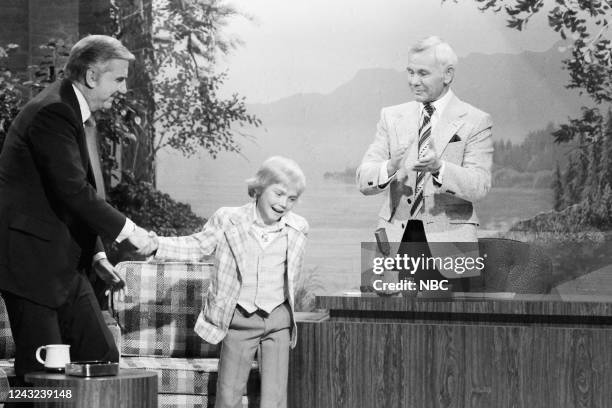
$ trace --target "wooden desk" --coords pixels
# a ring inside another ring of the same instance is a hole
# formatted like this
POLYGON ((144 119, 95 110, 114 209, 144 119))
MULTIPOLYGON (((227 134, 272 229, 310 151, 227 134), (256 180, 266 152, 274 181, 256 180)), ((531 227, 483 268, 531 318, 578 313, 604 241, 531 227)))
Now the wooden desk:
POLYGON ((317 307, 329 309, 330 319, 317 323, 299 323, 297 348, 291 352, 289 387, 290 408, 391 407, 428 408, 446 407, 463 408, 569 408, 582 407, 605 408, 612 406, 612 298, 566 297, 547 295, 518 295, 511 299, 421 299, 397 297, 384 298, 375 296, 359 297, 326 296, 317 298, 317 307))
POLYGON ((65 407, 78 408, 82 407, 95 408, 157 408, 157 373, 143 370, 128 370, 120 369, 118 376, 92 377, 77 377, 43 372, 27 374, 25 377, 26 381, 33 383, 35 387, 70 387, 74 393, 73 399, 61 401, 50 401, 43 403, 37 403, 35 407, 65 407))

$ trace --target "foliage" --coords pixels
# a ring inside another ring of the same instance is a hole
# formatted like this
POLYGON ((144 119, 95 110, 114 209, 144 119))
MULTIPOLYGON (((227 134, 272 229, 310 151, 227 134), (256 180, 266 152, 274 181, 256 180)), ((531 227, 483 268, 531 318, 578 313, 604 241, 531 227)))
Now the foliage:
POLYGON ((531 219, 519 222, 512 227, 512 231, 530 231, 538 233, 568 234, 573 235, 587 231, 608 231, 612 229, 612 112, 608 111, 607 120, 593 128, 587 142, 587 138, 580 134, 578 148, 571 151, 566 169, 563 173, 558 165, 555 171, 552 183, 554 196, 553 211, 540 214, 531 219))
MULTIPOLYGON (((154 150, 156 152, 167 146, 177 150, 186 156, 196 153, 199 148, 204 148, 214 159, 220 151, 240 152, 240 146, 235 137, 236 132, 231 128, 237 124, 240 128, 246 125, 260 126, 261 122, 258 118, 247 113, 243 97, 234 94, 228 99, 221 99, 217 93, 227 74, 222 73, 218 75, 213 74, 199 78, 198 84, 194 86, 180 74, 173 78, 167 77, 156 83, 156 89, 159 93, 156 98, 158 115, 155 121, 162 131, 158 137, 154 150)), ((238 132, 241 136, 248 137, 246 133, 238 132)))
POLYGON ((160 235, 168 236, 187 235, 200 231, 206 220, 194 214, 188 204, 177 202, 168 195, 157 190, 148 182, 136 181, 126 178, 109 192, 108 197, 111 204, 138 225, 149 230, 153 230, 160 235))
POLYGON ((141 139, 137 136, 145 132, 146 122, 141 115, 144 110, 139 99, 135 98, 130 91, 125 95, 116 96, 110 109, 96 112, 96 126, 101 139, 101 148, 100 150, 103 174, 106 186, 110 186, 113 178, 117 182, 124 178, 118 176, 121 174, 128 178, 133 178, 135 163, 119 163, 119 146, 127 147, 130 144, 138 144, 141 139))
MULTIPOLYGON (((598 103, 605 102, 612 102, 612 44, 606 36, 609 29, 608 19, 612 10, 612 0, 556 0, 554 6, 548 10, 548 24, 564 40, 571 39, 571 57, 564 60, 563 64, 570 74, 569 88, 575 88, 586 93, 598 103)), ((478 4, 481 11, 490 10, 497 13, 503 10, 507 16, 507 27, 521 31, 533 16, 544 8, 545 0, 475 0, 478 4)))
MULTIPOLYGON (((569 48, 571 55, 563 60, 563 67, 570 73, 567 88, 576 89, 582 94, 587 94, 597 106, 583 107, 580 117, 571 119, 552 134, 557 143, 577 141, 577 151, 572 152, 564 174, 559 171, 555 172, 554 186, 555 199, 554 208, 562 211, 543 214, 519 224, 514 228, 538 231, 552 231, 570 232, 582 227, 586 230, 612 228, 610 205, 612 168, 609 157, 612 134, 612 121, 609 117, 606 124, 600 108, 604 108, 612 102, 612 44, 609 38, 609 19, 612 9, 612 0, 556 0, 547 10, 548 24, 569 46, 559 48, 563 52, 569 48)), ((545 9, 545 2, 541 0, 476 0, 481 11, 504 12, 507 16, 507 26, 521 31, 535 14, 545 9)))
MULTIPOLYGON (((564 40, 569 41, 571 56, 563 60, 563 66, 569 73, 570 78, 567 87, 578 90, 581 94, 586 93, 597 104, 612 102, 612 43, 607 37, 610 25, 608 19, 612 10, 612 0, 556 0, 553 7, 547 8, 548 24, 564 40)), ((545 4, 544 0, 476 0, 481 11, 505 12, 507 16, 507 27, 521 31, 533 16, 544 9, 545 4)), ((597 107, 582 107, 582 117, 570 120, 568 124, 564 124, 554 135, 556 142, 566 142, 578 136, 586 138, 588 142, 602 122, 602 118, 597 107)), ((569 47, 561 47, 559 51, 564 51, 569 47)))
POLYGON ((572 156, 565 172, 563 182, 564 191, 563 202, 562 207, 567 207, 576 203, 581 199, 581 187, 579 183, 577 183, 578 175, 578 164, 580 159, 572 156))
POLYGON ((154 153, 167 146, 175 149, 187 156, 194 154, 202 147, 214 158, 221 151, 240 152, 240 146, 236 140, 235 135, 248 136, 244 133, 233 131, 232 126, 260 126, 261 120, 246 112, 245 99, 236 94, 226 99, 219 97, 218 92, 226 77, 225 73, 215 74, 214 70, 217 54, 225 54, 238 45, 238 41, 222 37, 221 30, 227 23, 228 18, 239 15, 236 9, 219 0, 157 0, 153 33, 155 54, 154 71, 154 84, 156 115, 153 121, 158 133, 154 153))
POLYGON ((557 143, 567 142, 576 138, 577 137, 586 137, 587 139, 591 139, 597 134, 601 133, 604 119, 597 107, 587 108, 589 107, 581 107, 582 115, 579 119, 570 119, 568 124, 562 124, 558 130, 552 133, 557 143))
MULTIPOLYGON (((594 226, 612 225, 612 220, 607 220, 602 216, 608 213, 607 209, 603 208, 607 199, 606 188, 612 185, 612 161, 610 155, 612 155, 612 110, 608 114, 607 120, 603 122, 603 118, 597 110, 597 116, 602 117, 602 121, 593 126, 587 139, 581 133, 579 139, 580 143, 583 147, 572 152, 565 172, 556 171, 554 181, 555 196, 554 209, 559 210, 575 205, 579 205, 581 218, 579 222, 594 226)), ((577 215, 574 211, 565 214, 571 217, 570 222, 575 222, 577 215)))
POLYGON ((553 207, 555 211, 559 211, 563 208, 562 205, 563 205, 562 198, 564 194, 563 189, 563 185, 561 179, 561 171, 558 163, 557 163, 553 177, 552 189, 553 189, 553 207))
POLYGON ((28 67, 32 79, 23 83, 32 89, 34 93, 38 93, 48 85, 63 77, 63 68, 67 59, 71 45, 60 39, 51 38, 46 43, 39 46, 43 53, 38 64, 32 65, 28 67))
POLYGON ((11 53, 13 53, 19 46, 15 44, 8 44, 6 47, 0 46, 0 152, 1 150, 7 133, 11 123, 16 116, 23 101, 23 95, 19 88, 19 80, 5 64, 11 53))

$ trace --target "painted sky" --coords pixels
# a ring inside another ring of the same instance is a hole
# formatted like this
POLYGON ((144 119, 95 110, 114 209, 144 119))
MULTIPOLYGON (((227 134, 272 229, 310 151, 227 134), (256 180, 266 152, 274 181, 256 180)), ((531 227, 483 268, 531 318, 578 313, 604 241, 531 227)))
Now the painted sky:
POLYGON ((519 53, 524 50, 543 51, 550 48, 560 38, 548 26, 544 12, 536 15, 523 32, 508 29, 503 15, 479 12, 476 1, 463 0, 460 5, 450 0, 444 4, 435 0, 235 0, 230 2, 252 19, 234 18, 224 32, 241 40, 245 43, 222 61, 221 67, 229 71, 226 91, 239 93, 246 96, 249 103, 268 102, 297 93, 327 93, 349 80, 361 69, 374 67, 404 69, 407 48, 418 39, 431 34, 439 35, 453 46, 460 57, 473 53, 519 53))

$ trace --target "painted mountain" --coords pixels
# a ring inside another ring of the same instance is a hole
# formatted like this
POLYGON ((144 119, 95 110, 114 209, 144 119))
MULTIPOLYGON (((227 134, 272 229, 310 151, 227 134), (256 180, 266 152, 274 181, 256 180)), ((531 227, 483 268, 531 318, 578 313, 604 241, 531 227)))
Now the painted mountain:
MULTIPOLYGON (((411 99, 406 73, 391 69, 374 68, 358 71, 355 77, 328 94, 297 94, 268 104, 251 104, 248 108, 263 120, 263 128, 246 131, 256 137, 254 144, 245 140, 243 153, 248 159, 232 154, 222 154, 218 160, 205 159, 190 163, 179 156, 165 157, 160 164, 160 170, 166 167, 180 172, 177 166, 197 167, 197 172, 215 178, 218 172, 221 178, 233 174, 248 175, 261 160, 273 154, 282 154, 296 159, 310 176, 320 176, 329 171, 339 171, 357 165, 374 135, 381 107, 401 103, 411 99)), ((580 106, 584 103, 575 91, 566 89, 568 74, 562 68, 561 60, 567 56, 554 47, 546 52, 526 52, 514 55, 502 54, 472 54, 460 59, 453 88, 457 96, 492 115, 494 140, 509 140, 515 143, 521 142, 529 133, 546 128, 549 123, 559 123, 578 115, 580 106)), ((160 174, 162 185, 164 177, 160 174)))

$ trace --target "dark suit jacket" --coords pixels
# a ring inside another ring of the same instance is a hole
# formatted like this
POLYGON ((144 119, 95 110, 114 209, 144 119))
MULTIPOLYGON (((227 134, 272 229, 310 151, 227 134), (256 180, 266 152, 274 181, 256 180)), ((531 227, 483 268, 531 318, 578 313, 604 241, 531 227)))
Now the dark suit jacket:
POLYGON ((91 265, 93 252, 102 250, 99 235, 112 239, 116 238, 125 224, 125 216, 96 195, 95 184, 86 148, 85 137, 79 105, 70 81, 64 80, 50 85, 24 107, 12 124, 0 155, 0 289, 50 307, 57 307, 65 301, 68 290, 78 271, 91 265))

